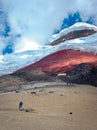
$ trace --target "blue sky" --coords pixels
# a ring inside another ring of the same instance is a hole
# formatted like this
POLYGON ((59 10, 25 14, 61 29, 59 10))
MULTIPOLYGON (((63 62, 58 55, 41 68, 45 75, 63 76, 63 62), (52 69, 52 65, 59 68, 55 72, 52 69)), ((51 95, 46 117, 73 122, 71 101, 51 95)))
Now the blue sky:
MULTIPOLYGON (((70 13, 66 19, 65 17, 60 27, 60 29, 56 29, 54 33, 59 33, 62 29, 67 28, 73 25, 74 23, 79 22, 84 22, 82 18, 80 17, 80 13, 78 12, 74 12, 76 13, 70 13)), ((95 26, 95 22, 93 20, 92 16, 88 18, 85 22, 90 24, 94 24, 95 26)))
POLYGON ((68 27, 72 25, 77 22, 86 22, 92 24, 97 25, 97 15, 96 17, 97 11, 97 4, 96 0, 69 0, 48 0, 21 0, 1 0, 0 3, 0 50, 0 54, 3 54, 15 52, 28 50, 33 49, 37 49, 41 46, 45 46, 45 45, 48 41, 52 35, 52 34, 57 33, 63 29, 68 27))

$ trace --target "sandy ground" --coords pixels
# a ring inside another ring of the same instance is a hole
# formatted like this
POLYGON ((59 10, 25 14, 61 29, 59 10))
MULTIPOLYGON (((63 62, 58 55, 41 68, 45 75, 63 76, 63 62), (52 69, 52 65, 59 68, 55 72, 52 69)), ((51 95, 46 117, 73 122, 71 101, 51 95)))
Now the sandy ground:
POLYGON ((65 86, 53 87, 33 90, 23 91, 19 93, 12 92, 4 93, 0 93, 0 130, 97 130, 97 88, 90 86, 81 85, 79 86, 75 86, 69 87, 65 86), (18 102, 22 100, 24 104, 24 107, 29 108, 33 108, 39 110, 39 112, 37 113, 33 113, 29 112, 21 111, 18 110, 18 102), (32 94, 34 90, 36 93, 32 94))

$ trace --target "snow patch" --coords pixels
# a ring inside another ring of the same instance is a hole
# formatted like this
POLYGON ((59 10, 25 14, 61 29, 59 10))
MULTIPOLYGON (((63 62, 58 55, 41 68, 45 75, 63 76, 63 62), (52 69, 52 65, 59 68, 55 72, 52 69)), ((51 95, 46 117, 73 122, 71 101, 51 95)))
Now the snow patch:
POLYGON ((54 42, 52 41, 56 40, 62 36, 74 31, 83 30, 92 30, 97 31, 97 27, 93 25, 86 23, 82 22, 78 22, 68 28, 64 29, 61 31, 60 32, 60 33, 53 35, 51 39, 50 38, 50 42, 54 42))

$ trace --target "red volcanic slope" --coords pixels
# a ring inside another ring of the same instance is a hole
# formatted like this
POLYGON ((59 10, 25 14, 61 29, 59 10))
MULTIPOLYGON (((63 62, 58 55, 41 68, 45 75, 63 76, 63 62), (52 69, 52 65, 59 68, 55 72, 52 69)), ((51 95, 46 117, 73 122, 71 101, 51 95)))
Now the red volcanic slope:
POLYGON ((97 55, 94 55, 90 53, 86 52, 82 52, 78 50, 64 50, 57 52, 48 56, 47 56, 39 61, 26 67, 25 67, 22 69, 20 69, 24 71, 27 70, 41 70, 47 72, 51 72, 55 73, 60 72, 65 72, 71 69, 75 66, 81 63, 87 63, 92 65, 95 66, 97 65, 97 55))

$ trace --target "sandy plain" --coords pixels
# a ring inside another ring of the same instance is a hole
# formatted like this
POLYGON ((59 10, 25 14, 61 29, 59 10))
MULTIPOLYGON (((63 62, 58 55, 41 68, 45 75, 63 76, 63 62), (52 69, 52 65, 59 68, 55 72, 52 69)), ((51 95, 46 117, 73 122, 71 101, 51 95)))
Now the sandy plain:
MULTIPOLYGON (((41 85, 39 89, 32 89, 19 92, 14 92, 16 91, 4 93, 0 93, 0 130, 97 130, 97 88, 92 86, 86 85, 76 85, 72 86, 60 85, 56 86, 55 84, 53 87, 52 83, 49 83, 49 87, 41 87, 41 85), (19 101, 23 101, 23 106, 26 108, 32 108, 38 110, 38 112, 36 113, 31 112, 19 111, 18 107, 19 101)), ((37 86, 37 82, 35 85, 37 86)), ((24 87, 27 88, 27 86, 24 87)), ((39 88, 39 83, 38 86, 39 88)))

